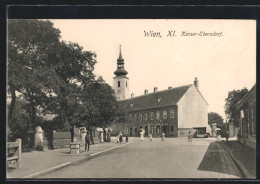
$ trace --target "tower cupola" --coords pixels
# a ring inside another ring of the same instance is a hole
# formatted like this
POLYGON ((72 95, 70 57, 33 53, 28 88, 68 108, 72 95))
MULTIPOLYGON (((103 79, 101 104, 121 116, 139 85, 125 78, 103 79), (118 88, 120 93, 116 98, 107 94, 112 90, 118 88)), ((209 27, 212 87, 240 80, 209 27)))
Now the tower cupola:
POLYGON ((124 68, 124 60, 121 53, 121 46, 120 44, 120 49, 119 58, 117 60, 117 70, 113 73, 117 76, 127 75, 128 73, 124 68))

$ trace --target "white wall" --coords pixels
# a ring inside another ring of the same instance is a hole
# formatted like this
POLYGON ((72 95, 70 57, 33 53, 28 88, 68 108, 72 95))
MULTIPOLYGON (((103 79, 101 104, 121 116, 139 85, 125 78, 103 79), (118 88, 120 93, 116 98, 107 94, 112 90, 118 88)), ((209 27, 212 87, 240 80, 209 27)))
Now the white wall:
POLYGON ((209 131, 208 128, 209 128, 208 123, 208 106, 204 99, 203 98, 194 85, 192 85, 187 91, 177 104, 178 106, 178 128, 184 128, 203 127, 207 127, 207 132, 209 131))

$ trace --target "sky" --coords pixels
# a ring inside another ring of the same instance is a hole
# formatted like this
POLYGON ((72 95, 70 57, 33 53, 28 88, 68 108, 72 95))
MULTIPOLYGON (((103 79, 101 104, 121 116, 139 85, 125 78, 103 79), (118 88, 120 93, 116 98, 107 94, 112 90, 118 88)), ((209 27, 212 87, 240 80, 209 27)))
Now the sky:
POLYGON ((256 21, 252 20, 209 20, 147 19, 60 19, 52 20, 55 28, 58 28, 61 32, 61 39, 66 41, 75 42, 81 46, 87 51, 91 51, 97 54, 97 62, 94 72, 97 76, 102 76, 105 81, 112 86, 113 82, 114 72, 117 66, 116 64, 119 54, 119 45, 121 45, 122 53, 125 63, 125 68, 128 72, 130 92, 136 96, 143 95, 146 88, 149 93, 153 92, 154 87, 158 87, 158 91, 167 89, 169 86, 176 87, 193 83, 196 76, 199 81, 199 89, 209 105, 208 112, 215 112, 219 114, 225 119, 224 107, 226 98, 229 91, 241 89, 246 86, 249 90, 256 82, 256 21), (145 36, 145 32, 153 32, 155 37, 151 36, 145 36), (167 36, 170 31, 175 32, 174 36, 167 36), (203 36, 203 33, 214 33, 208 34, 203 36), (191 33, 198 33, 197 35, 191 33))

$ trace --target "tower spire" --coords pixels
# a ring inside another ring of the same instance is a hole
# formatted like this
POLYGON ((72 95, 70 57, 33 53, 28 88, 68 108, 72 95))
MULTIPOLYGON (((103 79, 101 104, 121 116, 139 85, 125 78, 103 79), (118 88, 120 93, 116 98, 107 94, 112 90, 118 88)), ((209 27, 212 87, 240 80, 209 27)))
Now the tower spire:
POLYGON ((124 60, 122 56, 121 49, 121 45, 119 45, 119 58, 117 60, 117 70, 113 73, 117 76, 126 75, 129 73, 124 69, 124 60))

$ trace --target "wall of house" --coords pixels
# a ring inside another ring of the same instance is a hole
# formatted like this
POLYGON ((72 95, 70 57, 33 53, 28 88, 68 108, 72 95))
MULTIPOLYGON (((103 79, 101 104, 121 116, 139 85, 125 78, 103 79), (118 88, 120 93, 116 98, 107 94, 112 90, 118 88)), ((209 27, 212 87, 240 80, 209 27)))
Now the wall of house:
POLYGON ((187 129, 195 127, 205 127, 207 128, 207 132, 210 132, 210 128, 208 124, 208 105, 196 88, 193 84, 180 100, 177 104, 178 106, 178 128, 181 129, 187 129))
POLYGON ((146 131, 145 136, 149 136, 148 135, 152 130, 152 126, 153 128, 153 136, 156 137, 160 137, 162 133, 162 131, 165 131, 166 137, 177 137, 178 133, 178 127, 177 118, 178 120, 177 108, 176 106, 173 106, 169 107, 165 107, 154 109, 146 110, 142 110, 134 112, 129 112, 128 117, 128 122, 124 123, 113 124, 111 127, 113 130, 111 135, 114 136, 118 135, 120 131, 122 131, 124 135, 133 136, 139 136, 138 131, 140 130, 140 126, 141 127, 147 130, 146 131), (170 116, 170 110, 173 109, 174 111, 174 115, 172 119, 170 116), (163 111, 167 110, 167 118, 163 118, 163 111), (159 111, 160 113, 160 117, 158 120, 156 117, 156 112, 159 111), (154 117, 155 118, 151 119, 151 112, 155 113, 154 114, 154 117), (148 116, 146 121, 145 116, 147 112, 148 116), (134 117, 135 113, 137 117, 135 121, 134 117), (129 119, 130 115, 132 115, 132 119, 129 119), (140 120, 140 115, 142 115, 142 120, 140 120), (132 130, 132 135, 131 132, 131 128, 132 130))
POLYGON ((239 140, 241 143, 245 143, 249 146, 255 149, 256 149, 256 93, 254 89, 248 96, 246 100, 243 101, 242 106, 242 107, 238 109, 238 113, 240 114, 240 121, 239 140), (244 117, 242 118, 240 113, 243 109, 244 115, 244 117))

